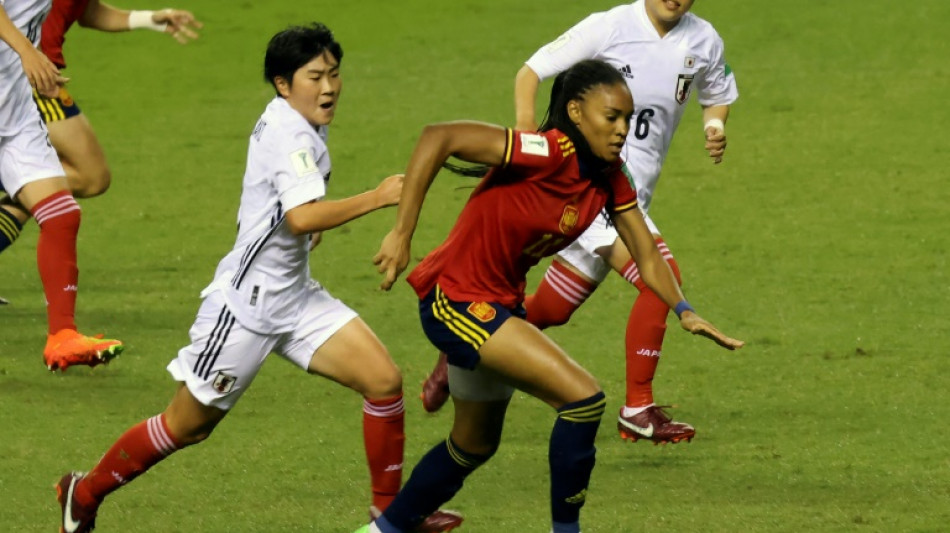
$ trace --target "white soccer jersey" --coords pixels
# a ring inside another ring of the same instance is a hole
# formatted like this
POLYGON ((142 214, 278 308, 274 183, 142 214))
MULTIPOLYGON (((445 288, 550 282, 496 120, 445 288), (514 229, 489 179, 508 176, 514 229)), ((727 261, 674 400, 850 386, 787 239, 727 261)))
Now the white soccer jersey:
POLYGON ((278 95, 270 102, 256 125, 250 138, 240 206, 238 216, 238 233, 234 247, 220 262, 216 271, 215 280, 203 294, 213 290, 222 290, 229 310, 244 327, 262 333, 278 333, 290 330, 294 325, 308 286, 311 282, 309 268, 309 237, 292 235, 286 223, 285 213, 295 207, 324 197, 331 170, 330 159, 326 144, 326 127, 316 128, 278 95))
MULTIPOLYGON (((8 136, 20 131, 24 122, 39 116, 32 101, 32 90, 23 72, 18 54, 5 42, 0 41, 0 136, 8 136)), ((19 31, 28 37, 36 47, 40 45, 40 29, 51 7, 51 0, 0 0, 0 4, 19 31)))
POLYGON ((661 38, 648 18, 643 0, 589 16, 552 42, 538 50, 526 63, 542 80, 560 73, 581 60, 600 59, 614 66, 623 74, 634 97, 635 112, 622 156, 627 163, 634 180, 641 210, 648 211, 663 162, 691 92, 695 89, 700 104, 704 106, 732 104, 738 96, 735 80, 723 57, 724 47, 722 40, 710 23, 690 13, 686 13, 674 29, 661 38))

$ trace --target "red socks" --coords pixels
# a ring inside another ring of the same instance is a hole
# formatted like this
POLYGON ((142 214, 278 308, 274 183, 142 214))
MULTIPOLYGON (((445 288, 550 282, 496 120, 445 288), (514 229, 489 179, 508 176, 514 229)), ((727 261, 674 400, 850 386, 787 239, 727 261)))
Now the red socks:
POLYGON ((83 479, 77 486, 75 495, 80 504, 87 507, 97 507, 107 495, 134 479, 175 451, 182 447, 175 439, 169 431, 162 413, 139 423, 125 432, 102 457, 99 462, 83 479))
MULTIPOLYGON (((666 319, 670 308, 654 293, 649 289, 640 277, 636 264, 631 260, 624 268, 623 277, 638 288, 640 292, 630 313, 626 329, 626 407, 644 407, 654 404, 652 384, 661 353, 662 345, 667 326, 666 319)), ((678 266, 664 241, 658 238, 656 242, 663 257, 669 264, 677 280, 681 284, 681 278, 678 266)))
POLYGON ((40 233, 37 246, 37 264, 47 302, 48 326, 49 333, 53 334, 63 329, 76 329, 74 320, 75 306, 78 287, 78 276, 76 240, 81 218, 79 206, 68 191, 61 191, 50 196, 37 203, 31 211, 40 228, 40 233))
POLYGON ((548 269, 534 294, 527 296, 524 303, 527 314, 526 320, 540 329, 565 324, 570 318, 574 311, 584 303, 596 287, 596 283, 589 282, 555 260, 548 269))
POLYGON ((402 394, 398 396, 379 400, 364 399, 363 420, 364 443, 370 472, 374 506, 381 511, 385 510, 393 500, 401 487, 405 437, 404 426, 404 406, 402 394))

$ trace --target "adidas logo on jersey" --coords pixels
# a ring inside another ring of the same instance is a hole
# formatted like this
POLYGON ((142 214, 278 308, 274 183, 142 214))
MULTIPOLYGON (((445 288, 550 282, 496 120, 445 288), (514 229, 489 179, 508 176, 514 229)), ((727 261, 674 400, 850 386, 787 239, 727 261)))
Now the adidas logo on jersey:
POLYGON ((635 78, 631 68, 629 64, 625 65, 619 69, 620 73, 626 78, 631 79, 635 78))

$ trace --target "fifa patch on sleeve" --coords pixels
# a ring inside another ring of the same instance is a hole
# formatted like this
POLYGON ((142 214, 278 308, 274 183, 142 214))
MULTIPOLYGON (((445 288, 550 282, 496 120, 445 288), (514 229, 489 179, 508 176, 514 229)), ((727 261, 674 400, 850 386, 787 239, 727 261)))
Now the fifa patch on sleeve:
POLYGON ((546 51, 550 52, 554 52, 558 50, 567 44, 571 39, 570 33, 563 34, 554 41, 545 46, 546 51))
POLYGON ((547 138, 541 135, 530 133, 520 133, 521 148, 521 152, 525 154, 540 156, 547 156, 550 154, 547 138))
POLYGON ((305 149, 301 149, 290 154, 291 161, 298 177, 300 177, 317 172, 318 168, 309 150, 305 149))

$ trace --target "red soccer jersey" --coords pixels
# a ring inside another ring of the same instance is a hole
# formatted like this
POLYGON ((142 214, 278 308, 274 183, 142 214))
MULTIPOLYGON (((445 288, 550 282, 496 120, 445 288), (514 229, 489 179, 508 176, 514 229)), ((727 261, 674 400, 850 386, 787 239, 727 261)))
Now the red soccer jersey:
POLYGON ((458 301, 487 301, 513 307, 523 302, 527 271, 544 257, 553 255, 578 237, 608 203, 611 211, 616 213, 637 207, 636 194, 618 162, 600 176, 583 176, 574 145, 566 135, 556 129, 540 133, 509 130, 504 164, 490 172, 473 192, 446 240, 426 257, 406 279, 422 299, 437 283, 450 299, 458 301))
POLYGON ((90 0, 53 0, 51 11, 42 26, 41 35, 41 50, 57 67, 62 68, 66 66, 62 51, 66 33, 69 29, 83 14, 90 0))

